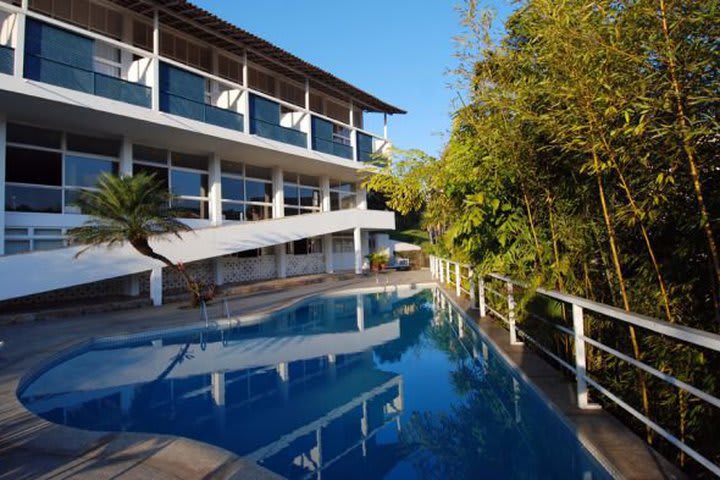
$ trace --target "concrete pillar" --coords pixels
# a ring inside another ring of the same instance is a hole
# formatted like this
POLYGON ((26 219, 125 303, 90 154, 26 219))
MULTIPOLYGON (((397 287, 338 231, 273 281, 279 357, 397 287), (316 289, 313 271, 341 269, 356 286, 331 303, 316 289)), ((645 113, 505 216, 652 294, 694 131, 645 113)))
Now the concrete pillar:
POLYGON ((217 257, 213 259, 214 269, 214 283, 217 287, 224 284, 224 262, 223 257, 217 257))
MULTIPOLYGON (((250 101, 249 92, 244 89, 241 100, 242 102, 243 126, 243 130, 246 134, 250 134, 250 101)), ((243 63, 242 70, 243 82, 243 86, 247 87, 249 75, 248 74, 248 67, 247 50, 243 48, 243 63)))
POLYGON ((325 267, 325 271, 329 274, 334 272, 333 245, 332 238, 332 234, 327 234, 322 237, 322 246, 324 255, 325 267))
POLYGON ((360 209, 365 210, 368 208, 367 203, 367 191, 364 189, 360 188, 360 184, 358 184, 357 187, 356 198, 357 208, 360 209))
POLYGON ((361 231, 361 236, 362 252, 363 258, 369 254, 370 253, 369 244, 369 232, 367 231, 361 231))
POLYGON ((225 405, 225 376, 224 372, 212 372, 211 375, 211 381, 212 397, 213 401, 216 406, 221 406, 225 405))
POLYGON ((284 218, 284 207, 283 170, 277 166, 272 169, 273 204, 273 218, 284 218))
POLYGON ((328 176, 321 176, 320 179, 321 208, 321 211, 326 212, 331 211, 330 190, 330 180, 328 176))
POLYGON ((355 274, 361 274, 362 272, 363 259, 362 250, 362 234, 360 228, 356 228, 353 230, 354 238, 355 274))
POLYGON ((277 274, 277 278, 287 278, 287 265, 286 244, 282 243, 274 246, 274 253, 275 257, 277 274))
POLYGON ((222 201, 221 178, 221 162, 220 158, 217 154, 213 154, 210 158, 209 162, 208 177, 209 193, 208 191, 209 205, 209 219, 212 225, 217 226, 222 224, 222 201))
POLYGON ((4 255, 5 233, 5 194, 6 162, 6 139, 7 123, 4 114, 0 113, 0 255, 4 255))
POLYGON ((119 175, 123 177, 128 176, 132 176, 133 172, 133 152, 132 141, 127 137, 123 137, 121 145, 119 163, 119 175))
POLYGON ((23 78, 24 74, 24 59, 26 23, 26 15, 25 13, 28 9, 28 0, 23 0, 21 6, 22 12, 16 14, 13 43, 14 47, 14 58, 13 73, 15 77, 23 78))
POLYGON ((160 41, 159 10, 155 7, 153 14, 153 51, 151 75, 150 81, 151 89, 151 102, 152 110, 159 111, 160 103, 160 61, 159 57, 160 41))
POLYGON ((158 306, 162 305, 163 288, 162 287, 162 267, 156 267, 151 270, 150 281, 150 297, 154 306, 158 306))

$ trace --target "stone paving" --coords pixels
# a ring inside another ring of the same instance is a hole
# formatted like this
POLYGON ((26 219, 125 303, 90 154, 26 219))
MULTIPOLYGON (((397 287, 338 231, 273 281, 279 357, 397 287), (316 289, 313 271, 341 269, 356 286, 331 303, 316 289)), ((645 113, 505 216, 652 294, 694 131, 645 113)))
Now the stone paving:
MULTIPOLYGON (((61 478, 102 479, 112 478, 133 479, 248 479, 267 480, 280 478, 276 474, 220 448, 178 437, 122 432, 90 432, 52 424, 28 412, 17 400, 16 392, 19 381, 27 371, 55 354, 93 337, 109 336, 199 323, 199 311, 175 304, 158 307, 88 315, 72 318, 35 321, 12 325, 0 323, 0 339, 6 343, 0 351, 0 479, 61 478)), ((546 362, 523 346, 510 346, 507 332, 489 319, 477 319, 477 310, 470 309, 467 300, 456 299, 452 292, 446 291, 499 347, 550 400, 553 407, 562 412, 585 444, 615 470, 617 478, 640 479, 683 478, 682 474, 608 413, 601 410, 578 410, 574 403, 573 385, 546 362)), ((228 300, 232 315, 264 312, 287 305, 311 295, 333 290, 432 282, 428 271, 391 273, 346 279, 339 277, 328 281, 268 292, 249 294, 228 300)), ((223 304, 217 302, 208 308, 209 317, 216 318, 223 316, 223 304)))

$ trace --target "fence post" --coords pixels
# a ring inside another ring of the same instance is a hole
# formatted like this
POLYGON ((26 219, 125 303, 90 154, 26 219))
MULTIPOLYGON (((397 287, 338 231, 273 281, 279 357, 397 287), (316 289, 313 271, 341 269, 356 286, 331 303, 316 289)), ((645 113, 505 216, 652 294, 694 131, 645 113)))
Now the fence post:
POLYGON ((459 263, 455 263, 456 289, 456 295, 459 299, 460 298, 462 293, 461 286, 461 268, 459 263))
POLYGON ((472 268, 473 267, 469 267, 468 273, 469 283, 469 292, 472 309, 477 306, 477 289, 474 276, 474 272, 472 268))
POLYGON ((486 304, 485 289, 485 285, 484 278, 480 275, 479 282, 478 292, 479 298, 479 309, 480 317, 482 318, 486 316, 486 304))
POLYGON ((585 342, 583 338, 584 334, 584 317, 583 308, 577 305, 573 304, 572 308, 573 316, 574 343, 575 357, 576 380, 577 396, 577 404, 580 409, 586 409, 591 408, 588 401, 588 389, 586 379, 586 355, 585 342))
POLYGON ((444 277, 445 273, 444 272, 444 268, 442 259, 438 258, 438 268, 440 284, 442 285, 444 282, 444 277))
POLYGON ((522 342, 518 340, 516 325, 516 314, 515 309, 516 305, 513 293, 513 285, 509 280, 506 284, 507 292, 508 314, 508 318, 510 338, 510 345, 522 345, 522 342))
POLYGON ((446 283, 450 283, 451 278, 450 271, 450 262, 448 259, 446 262, 446 283))

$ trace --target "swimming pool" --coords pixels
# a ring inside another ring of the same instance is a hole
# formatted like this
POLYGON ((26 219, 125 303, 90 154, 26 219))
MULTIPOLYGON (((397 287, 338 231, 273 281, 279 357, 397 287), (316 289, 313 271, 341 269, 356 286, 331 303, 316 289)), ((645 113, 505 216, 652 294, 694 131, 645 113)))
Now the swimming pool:
POLYGON ((29 410, 52 422, 90 430, 143 432, 178 435, 206 442, 248 457, 276 473, 291 478, 356 479, 477 478, 611 478, 601 465, 581 446, 574 434, 475 328, 456 311, 439 290, 400 289, 389 293, 364 293, 316 297, 266 317, 250 319, 232 328, 188 329, 130 337, 101 339, 56 359, 22 382, 17 396, 29 410))

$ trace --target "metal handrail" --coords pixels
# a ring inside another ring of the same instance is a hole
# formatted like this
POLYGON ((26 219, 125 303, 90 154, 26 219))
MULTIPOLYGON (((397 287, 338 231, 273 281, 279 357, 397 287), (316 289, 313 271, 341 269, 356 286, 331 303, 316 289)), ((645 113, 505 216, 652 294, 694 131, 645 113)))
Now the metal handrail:
MULTIPOLYGON (((534 318, 550 324, 557 330, 573 337, 575 345, 574 365, 562 359, 518 327, 515 322, 515 304, 513 287, 528 288, 527 284, 500 274, 479 275, 474 279, 472 265, 462 264, 438 257, 430 256, 430 269, 433 277, 449 284, 450 264, 468 269, 468 276, 459 275, 471 282, 475 280, 477 291, 468 295, 472 299, 477 298, 481 317, 486 315, 488 311, 508 325, 511 343, 517 343, 517 337, 526 340, 560 364, 574 373, 576 380, 576 392, 578 407, 582 409, 596 408, 588 402, 588 386, 593 387, 611 401, 653 430, 714 474, 720 477, 720 467, 624 401, 586 374, 586 345, 597 348, 716 407, 720 407, 720 399, 700 389, 591 338, 584 335, 584 314, 585 310, 649 330, 692 345, 720 352, 720 335, 686 326, 678 325, 652 317, 627 311, 608 305, 554 290, 539 288, 534 289, 535 294, 572 305, 572 328, 556 324, 538 315, 529 314, 534 318), (504 315, 486 303, 486 295, 488 291, 500 297, 507 297, 508 314, 504 315), (507 290, 506 295, 485 285, 485 277, 504 282, 507 290)), ((456 292, 458 296, 465 290, 458 288, 456 292)), ((458 286, 461 279, 456 279, 458 286)))

